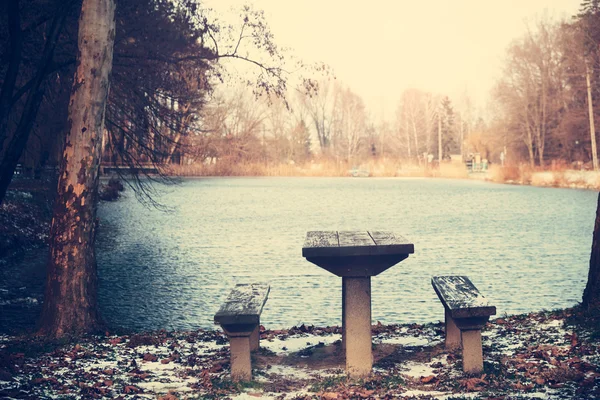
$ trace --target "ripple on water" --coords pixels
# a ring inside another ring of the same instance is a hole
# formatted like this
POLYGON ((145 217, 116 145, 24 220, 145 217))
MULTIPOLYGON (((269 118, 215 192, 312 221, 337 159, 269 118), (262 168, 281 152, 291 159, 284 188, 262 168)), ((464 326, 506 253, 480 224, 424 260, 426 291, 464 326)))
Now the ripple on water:
MULTIPOLYGON (((272 291, 261 321, 271 329, 301 324, 333 325, 341 323, 341 280, 306 261, 300 254, 306 230, 392 230, 405 235, 415 244, 415 253, 402 263, 372 279, 373 320, 385 323, 428 322, 443 319, 443 309, 430 285, 430 276, 441 274, 466 274, 496 306, 500 315, 569 306, 579 301, 586 280, 597 193, 588 191, 504 185, 456 180, 412 179, 300 178, 211 178, 184 180, 180 186, 171 188, 160 200, 174 209, 169 213, 143 208, 130 192, 122 201, 101 204, 98 210, 101 222, 97 245, 100 283, 99 298, 103 316, 111 325, 133 329, 188 329, 213 327, 212 317, 232 286, 237 283, 266 280, 271 283, 272 291)), ((30 293, 20 297, 41 298, 30 293)))

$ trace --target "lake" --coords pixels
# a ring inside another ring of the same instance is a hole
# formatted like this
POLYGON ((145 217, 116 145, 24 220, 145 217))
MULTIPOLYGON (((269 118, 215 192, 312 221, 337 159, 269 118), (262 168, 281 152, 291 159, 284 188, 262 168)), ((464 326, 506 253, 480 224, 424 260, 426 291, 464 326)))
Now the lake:
MULTIPOLYGON (((505 185, 466 180, 375 178, 199 178, 183 180, 180 185, 166 188, 160 202, 172 208, 167 212, 147 208, 138 202, 130 190, 121 201, 101 204, 99 208, 100 226, 97 241, 99 272, 99 298, 102 314, 110 326, 136 330, 213 328, 212 316, 235 283, 266 281, 271 283, 271 293, 260 321, 268 328, 283 328, 301 324, 338 325, 341 317, 341 280, 305 260, 300 254, 305 235, 308 230, 393 230, 414 243, 415 253, 406 260, 372 279, 372 314, 374 323, 422 323, 443 320, 443 308, 430 284, 431 275, 464 274, 497 306, 498 316, 571 306, 580 301, 587 276, 597 193, 592 191, 505 185)), ((25 262, 28 267, 36 262, 35 258, 25 262)), ((34 301, 28 308, 39 308, 34 301)))

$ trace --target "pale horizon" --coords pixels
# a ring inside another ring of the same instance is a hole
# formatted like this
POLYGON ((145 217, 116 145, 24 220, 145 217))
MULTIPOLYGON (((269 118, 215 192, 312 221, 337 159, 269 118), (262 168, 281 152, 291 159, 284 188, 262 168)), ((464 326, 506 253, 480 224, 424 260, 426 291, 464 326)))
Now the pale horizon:
POLYGON ((424 3, 400 2, 393 4, 379 0, 368 3, 308 0, 301 2, 285 2, 269 0, 208 0, 205 5, 212 8, 220 18, 227 18, 226 13, 247 4, 264 11, 278 46, 291 49, 290 53, 308 63, 321 62, 328 64, 334 71, 336 78, 361 96, 375 120, 392 120, 402 90, 413 88, 449 96, 455 104, 466 92, 479 111, 486 108, 491 89, 501 73, 505 51, 510 43, 526 31, 526 24, 545 14, 555 19, 569 18, 578 11, 579 2, 564 0, 548 1, 534 0, 520 2, 515 0, 499 3, 464 0, 450 3, 441 1, 424 3))

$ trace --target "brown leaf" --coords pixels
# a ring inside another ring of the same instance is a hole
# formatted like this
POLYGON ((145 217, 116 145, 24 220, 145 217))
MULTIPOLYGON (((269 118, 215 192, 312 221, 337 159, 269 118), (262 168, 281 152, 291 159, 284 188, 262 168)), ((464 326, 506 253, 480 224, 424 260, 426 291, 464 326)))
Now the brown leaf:
POLYGON ((171 394, 166 394, 166 395, 159 397, 158 400, 178 400, 178 399, 175 395, 171 394))
POLYGON ((157 356, 150 353, 145 353, 143 357, 144 361, 149 361, 154 362, 158 360, 158 358, 157 356))
POLYGON ((544 385, 545 383, 545 379, 541 378, 542 377, 537 377, 535 380, 536 384, 540 385, 544 385))
POLYGON ((571 337, 571 347, 573 347, 577 346, 578 342, 578 337, 576 333, 574 331, 571 337))
POLYGON ((436 381, 436 377, 433 375, 429 375, 431 376, 424 376, 420 378, 421 383, 432 383, 436 381))
POLYGON ((123 390, 125 394, 135 393, 139 393, 141 390, 141 389, 135 386, 131 385, 126 385, 123 390))
POLYGON ((332 392, 326 392, 321 395, 321 399, 326 400, 334 400, 338 399, 338 393, 332 392))
POLYGON ((212 373, 214 373, 219 372, 223 370, 223 366, 219 363, 214 363, 216 364, 213 364, 209 371, 212 373))

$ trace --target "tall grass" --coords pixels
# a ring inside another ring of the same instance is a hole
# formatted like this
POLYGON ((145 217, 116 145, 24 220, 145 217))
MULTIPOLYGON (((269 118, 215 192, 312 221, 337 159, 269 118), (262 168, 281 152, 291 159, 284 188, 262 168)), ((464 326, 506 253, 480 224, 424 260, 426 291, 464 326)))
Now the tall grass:
POLYGON ((513 183, 526 185, 575 188, 600 189, 600 173, 596 171, 584 171, 569 169, 563 164, 554 163, 549 169, 533 168, 528 164, 524 164, 507 166, 491 166, 488 178, 492 181, 502 183, 513 183))
POLYGON ((554 164, 551 169, 532 168, 529 164, 510 165, 506 166, 492 165, 486 173, 469 174, 465 166, 459 163, 442 163, 439 167, 435 165, 421 165, 394 159, 373 159, 360 163, 352 163, 325 159, 321 159, 303 164, 248 163, 229 163, 178 165, 169 166, 167 173, 176 176, 258 176, 307 177, 344 177, 351 176, 350 171, 354 169, 368 172, 370 177, 430 177, 454 179, 465 179, 472 178, 483 179, 500 183, 509 183, 527 185, 600 189, 600 173, 592 171, 581 171, 569 170, 565 166, 554 164))
POLYGON ((326 177, 346 177, 351 175, 350 170, 366 171, 371 177, 433 177, 456 178, 468 178, 467 168, 459 164, 442 164, 441 168, 431 167, 389 159, 371 160, 361 163, 340 162, 325 159, 304 164, 238 163, 197 164, 187 165, 173 165, 169 167, 167 173, 176 176, 273 176, 326 177))

